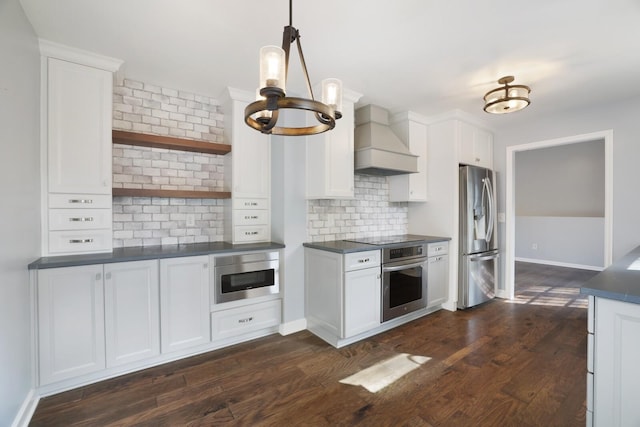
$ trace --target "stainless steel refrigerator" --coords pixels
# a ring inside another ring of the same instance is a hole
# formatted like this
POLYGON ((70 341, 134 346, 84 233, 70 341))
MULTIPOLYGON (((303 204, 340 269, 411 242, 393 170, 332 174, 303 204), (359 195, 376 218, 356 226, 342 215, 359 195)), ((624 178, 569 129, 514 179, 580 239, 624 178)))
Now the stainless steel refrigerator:
POLYGON ((464 309, 480 304, 494 298, 498 274, 498 261, 499 253, 497 245, 496 226, 496 204, 494 186, 495 179, 493 171, 485 168, 460 165, 459 172, 459 266, 458 289, 458 308, 464 309))

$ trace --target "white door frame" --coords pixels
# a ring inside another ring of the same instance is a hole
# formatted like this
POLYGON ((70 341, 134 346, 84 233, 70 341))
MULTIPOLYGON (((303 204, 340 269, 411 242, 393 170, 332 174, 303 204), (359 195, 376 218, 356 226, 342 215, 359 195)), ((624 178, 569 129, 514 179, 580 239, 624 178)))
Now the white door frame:
POLYGON ((603 131, 579 135, 512 146, 508 146, 506 150, 506 192, 505 205, 506 209, 505 236, 505 285, 504 294, 498 296, 509 299, 513 299, 515 294, 515 274, 514 270, 515 248, 515 173, 514 169, 515 159, 515 153, 519 152, 597 140, 604 140, 605 148, 605 196, 604 219, 604 268, 608 267, 612 262, 613 208, 613 129, 603 131))

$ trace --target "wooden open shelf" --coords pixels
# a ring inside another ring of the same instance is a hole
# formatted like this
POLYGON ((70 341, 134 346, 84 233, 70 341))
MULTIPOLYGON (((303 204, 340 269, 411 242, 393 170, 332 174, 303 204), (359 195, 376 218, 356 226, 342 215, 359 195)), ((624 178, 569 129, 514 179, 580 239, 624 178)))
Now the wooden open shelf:
POLYGON ((182 198, 220 199, 227 199, 231 197, 231 193, 223 191, 199 191, 177 190, 144 189, 119 188, 112 188, 112 196, 144 197, 182 198))
POLYGON ((144 134, 117 130, 112 130, 112 142, 114 143, 138 146, 168 149, 222 155, 229 153, 231 150, 231 146, 227 144, 214 143, 201 141, 183 139, 179 138, 164 136, 144 134))

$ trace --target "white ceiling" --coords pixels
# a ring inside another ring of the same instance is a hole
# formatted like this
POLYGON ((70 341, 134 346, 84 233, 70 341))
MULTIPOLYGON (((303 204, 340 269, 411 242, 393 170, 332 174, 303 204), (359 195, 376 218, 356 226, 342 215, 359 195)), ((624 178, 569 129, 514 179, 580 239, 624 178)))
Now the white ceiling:
MULTIPOLYGON (((640 95, 640 0, 562 0, 548 1, 504 0, 402 0, 383 2, 368 0, 295 0, 293 6, 293 25, 300 30, 302 44, 312 84, 326 77, 339 77, 346 87, 364 95, 358 105, 374 103, 394 111, 411 110, 428 116, 456 109, 465 110, 497 128, 513 115, 490 116, 482 111, 484 93, 497 86, 497 78, 514 74, 516 83, 529 85, 532 89, 530 107, 515 114, 534 118, 541 113, 558 112, 589 104, 610 103, 640 95)), ((124 60, 123 76, 144 82, 216 97, 228 86, 254 91, 258 84, 258 50, 266 44, 281 45, 283 27, 288 24, 288 1, 279 0, 21 0, 22 5, 39 37, 78 48, 124 60)), ((305 93, 297 53, 293 53, 288 88, 290 92, 305 93)))

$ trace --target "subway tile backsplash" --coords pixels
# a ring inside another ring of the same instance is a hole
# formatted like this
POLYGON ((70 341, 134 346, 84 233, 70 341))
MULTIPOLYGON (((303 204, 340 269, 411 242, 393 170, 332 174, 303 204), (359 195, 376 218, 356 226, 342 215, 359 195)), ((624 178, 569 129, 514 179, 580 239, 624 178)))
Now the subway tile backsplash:
POLYGON ((355 174, 354 199, 344 200, 308 200, 308 215, 307 222, 308 240, 315 242, 349 239, 357 237, 386 236, 401 234, 406 234, 408 229, 408 202, 389 202, 389 190, 386 177, 355 174))
MULTIPOLYGON (((126 79, 121 84, 114 87, 113 104, 113 129, 223 143, 223 115, 216 99, 126 79)), ((147 197, 113 197, 113 247, 122 247, 179 244, 222 241, 223 237, 223 201, 215 199, 191 199, 147 197)), ((113 149, 113 188, 137 188, 175 190, 223 190, 224 172, 223 156, 189 152, 114 144, 113 149)))

